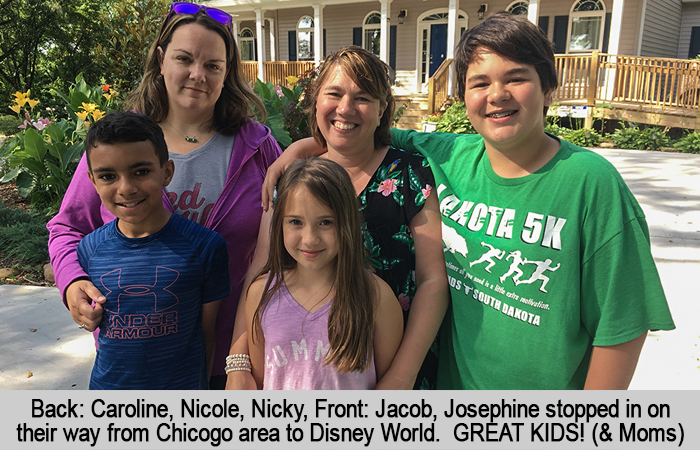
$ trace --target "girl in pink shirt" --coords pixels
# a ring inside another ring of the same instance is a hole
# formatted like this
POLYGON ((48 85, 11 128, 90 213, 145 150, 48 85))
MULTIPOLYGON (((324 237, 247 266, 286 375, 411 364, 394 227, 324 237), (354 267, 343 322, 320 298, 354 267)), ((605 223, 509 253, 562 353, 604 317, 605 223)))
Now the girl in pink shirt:
POLYGON ((370 273, 365 263, 361 228, 362 219, 352 183, 346 171, 336 163, 324 159, 313 158, 294 162, 280 178, 270 231, 270 250, 268 260, 260 275, 248 291, 246 309, 249 345, 253 376, 259 389, 373 389, 390 366, 401 341, 403 327, 401 309, 390 287, 378 277, 370 273))

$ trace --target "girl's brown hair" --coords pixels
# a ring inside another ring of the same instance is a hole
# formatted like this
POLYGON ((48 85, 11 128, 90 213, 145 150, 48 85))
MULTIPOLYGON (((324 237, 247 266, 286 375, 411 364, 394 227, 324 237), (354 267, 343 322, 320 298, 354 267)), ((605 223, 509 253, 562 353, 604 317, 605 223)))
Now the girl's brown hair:
POLYGON ((211 128, 225 135, 235 134, 245 122, 255 115, 251 104, 262 114, 261 122, 266 120, 265 109, 261 101, 249 87, 243 77, 240 54, 231 32, 227 26, 211 18, 201 9, 197 14, 173 15, 163 23, 156 39, 150 47, 146 63, 144 75, 140 85, 126 98, 125 109, 138 111, 160 123, 166 118, 169 108, 166 86, 160 71, 158 47, 165 53, 175 30, 184 24, 195 23, 219 34, 225 42, 227 55, 226 60, 227 72, 220 96, 215 105, 211 128))
POLYGON ((308 108, 309 126, 316 141, 322 146, 326 147, 326 141, 319 128, 316 117, 316 104, 321 89, 336 66, 340 66, 345 74, 350 77, 358 87, 372 97, 378 99, 382 107, 386 107, 374 135, 374 142, 375 148, 380 148, 391 144, 391 136, 390 129, 395 107, 395 101, 391 89, 392 69, 378 58, 377 56, 358 46, 347 46, 328 56, 318 70, 318 74, 308 92, 309 97, 308 108))
POLYGON ((268 273, 263 297, 253 317, 253 341, 262 333, 261 319, 272 295, 280 289, 285 271, 294 269, 297 263, 287 251, 284 244, 283 227, 286 206, 291 193, 304 186, 313 197, 331 210, 334 215, 339 250, 336 259, 336 272, 333 286, 335 291, 328 320, 328 334, 330 349, 324 364, 335 364, 338 373, 367 370, 373 358, 373 337, 376 303, 378 288, 365 263, 363 242, 361 232, 362 219, 354 188, 347 172, 338 164, 327 159, 309 158, 296 161, 286 170, 278 182, 276 199, 271 224, 269 257, 260 275, 268 273))

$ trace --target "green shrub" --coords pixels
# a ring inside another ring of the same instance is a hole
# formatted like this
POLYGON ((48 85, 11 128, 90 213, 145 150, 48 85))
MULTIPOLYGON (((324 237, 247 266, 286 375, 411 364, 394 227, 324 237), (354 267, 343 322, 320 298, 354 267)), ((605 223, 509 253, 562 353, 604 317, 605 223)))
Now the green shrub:
POLYGON ((24 122, 20 118, 16 116, 6 115, 0 115, 0 135, 8 136, 15 135, 18 131, 18 127, 24 122))
POLYGON ((615 131, 610 137, 615 147, 625 149, 636 149, 640 150, 649 149, 656 149, 670 146, 671 140, 667 135, 666 131, 660 128, 651 126, 642 128, 634 124, 626 125, 623 121, 623 127, 615 131))
POLYGON ((458 134, 477 134, 477 133, 466 114, 466 105, 462 102, 457 102, 450 106, 442 115, 436 127, 436 131, 448 132, 458 134))
POLYGON ((561 136, 568 131, 570 130, 568 128, 562 127, 557 123, 547 123, 545 126, 544 131, 550 134, 557 136, 561 136))
POLYGON ((23 211, 7 208, 0 200, 0 263, 12 262, 20 265, 35 264, 44 264, 49 261, 48 248, 48 232, 45 219, 39 216, 33 216, 23 211))
POLYGON ((696 132, 692 132, 687 134, 677 142, 674 146, 680 150, 684 153, 700 153, 700 133, 696 132))
POLYGON ((601 140, 601 135, 597 131, 589 129, 583 129, 573 130, 565 129, 560 137, 580 147, 594 147, 599 145, 601 140))

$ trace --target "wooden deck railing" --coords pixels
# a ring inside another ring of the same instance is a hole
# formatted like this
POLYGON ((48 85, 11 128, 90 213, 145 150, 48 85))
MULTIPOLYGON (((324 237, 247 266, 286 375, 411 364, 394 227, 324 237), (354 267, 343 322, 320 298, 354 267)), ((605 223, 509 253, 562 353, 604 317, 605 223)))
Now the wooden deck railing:
POLYGON ((441 107, 448 97, 449 77, 450 67, 453 61, 452 59, 445 59, 429 80, 428 87, 428 114, 432 114, 436 112, 436 109, 441 107))
MULTIPOLYGON (((289 75, 298 77, 309 70, 313 70, 315 66, 313 61, 307 61, 289 62, 283 61, 273 62, 265 61, 263 64, 265 82, 271 82, 276 85, 279 84, 287 85, 286 79, 289 75)), ((258 67, 257 62, 243 62, 242 64, 244 77, 249 83, 253 84, 258 77, 258 67)))

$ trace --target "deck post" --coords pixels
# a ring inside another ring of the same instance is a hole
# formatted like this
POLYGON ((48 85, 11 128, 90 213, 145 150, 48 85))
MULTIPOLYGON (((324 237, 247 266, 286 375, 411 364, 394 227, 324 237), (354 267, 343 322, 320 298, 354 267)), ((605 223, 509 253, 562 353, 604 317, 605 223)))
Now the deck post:
POLYGON ((589 129, 592 128, 593 118, 593 109, 595 108, 599 69, 600 65, 600 56, 599 51, 593 51, 590 57, 589 64, 588 90, 587 95, 587 113, 584 124, 584 127, 589 129))
POLYGON ((435 111, 435 81, 434 77, 429 78, 428 89, 428 99, 427 97, 428 103, 428 114, 433 114, 435 111))

